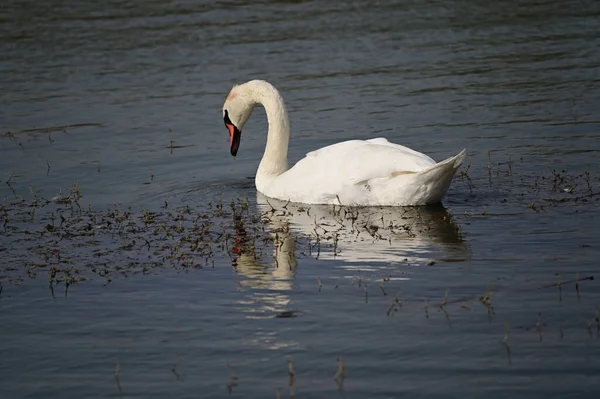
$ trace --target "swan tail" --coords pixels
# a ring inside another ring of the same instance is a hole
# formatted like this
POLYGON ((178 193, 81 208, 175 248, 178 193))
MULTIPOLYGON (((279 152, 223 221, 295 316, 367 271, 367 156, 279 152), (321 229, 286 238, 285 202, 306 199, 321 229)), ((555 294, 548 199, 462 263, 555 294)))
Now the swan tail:
POLYGON ((454 173, 461 166, 466 156, 466 149, 463 149, 461 152, 454 156, 448 158, 419 173, 426 173, 441 167, 453 169, 454 173))
POLYGON ((439 203, 446 193, 454 176, 458 169, 462 164, 466 156, 466 149, 464 149, 458 154, 448 158, 424 170, 417 172, 415 175, 421 183, 421 190, 422 195, 419 202, 421 204, 430 204, 439 203))

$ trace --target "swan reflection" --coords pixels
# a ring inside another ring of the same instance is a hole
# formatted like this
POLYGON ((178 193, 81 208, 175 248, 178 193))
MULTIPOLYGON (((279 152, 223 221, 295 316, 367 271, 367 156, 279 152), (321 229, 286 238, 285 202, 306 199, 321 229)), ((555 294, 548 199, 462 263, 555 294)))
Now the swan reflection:
POLYGON ((297 268, 297 258, 337 259, 336 267, 348 270, 380 270, 379 266, 388 268, 397 264, 412 265, 425 265, 434 260, 455 261, 468 259, 471 251, 464 241, 459 227, 443 206, 402 208, 394 207, 347 207, 288 203, 268 198, 258 193, 257 207, 266 223, 266 235, 255 234, 257 227, 251 224, 244 226, 242 217, 234 221, 236 233, 232 249, 232 263, 237 273, 245 277, 240 283, 241 289, 248 295, 238 303, 250 317, 295 317, 298 311, 289 295, 293 289, 297 268), (269 240, 267 244, 255 240, 269 240))
POLYGON ((423 207, 345 207, 326 205, 309 205, 289 203, 268 198, 258 192, 257 205, 262 213, 268 216, 271 224, 277 227, 284 224, 296 237, 298 247, 297 251, 321 259, 336 259, 355 263, 376 262, 422 264, 435 259, 454 261, 469 259, 470 249, 463 240, 460 228, 442 205, 423 207))

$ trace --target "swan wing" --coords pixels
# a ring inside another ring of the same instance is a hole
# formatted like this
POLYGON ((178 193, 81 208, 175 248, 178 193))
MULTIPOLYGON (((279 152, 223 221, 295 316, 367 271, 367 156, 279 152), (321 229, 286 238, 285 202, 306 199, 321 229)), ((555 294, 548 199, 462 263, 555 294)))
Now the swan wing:
POLYGON ((307 174, 324 177, 331 181, 337 180, 346 184, 359 184, 372 179, 407 173, 414 173, 436 165, 435 161, 426 155, 400 145, 391 143, 383 137, 369 140, 352 140, 330 145, 309 153, 287 172, 307 174))
POLYGON ((291 168, 272 182, 265 192, 268 196, 290 199, 295 202, 318 203, 332 203, 339 195, 343 198, 352 198, 346 202, 359 203, 367 201, 360 198, 360 193, 371 181, 393 178, 397 176, 410 175, 429 168, 436 164, 430 157, 405 147, 390 143, 384 139, 374 139, 372 140, 351 140, 331 145, 309 153, 291 168))
POLYGON ((428 156, 424 154, 404 146, 397 144, 389 142, 386 138, 376 138, 370 139, 365 141, 370 143, 375 144, 392 147, 411 155, 425 162, 429 162, 431 165, 436 163, 433 159, 428 156))

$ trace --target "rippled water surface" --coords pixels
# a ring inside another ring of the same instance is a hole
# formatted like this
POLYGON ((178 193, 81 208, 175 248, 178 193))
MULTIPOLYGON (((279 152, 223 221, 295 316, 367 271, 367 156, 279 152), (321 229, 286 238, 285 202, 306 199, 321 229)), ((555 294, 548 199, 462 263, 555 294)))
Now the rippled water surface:
POLYGON ((502 397, 596 397, 600 384, 600 289, 598 285, 600 169, 600 3, 595 1, 328 1, 108 1, 7 1, 0 8, 0 194, 4 198, 0 231, 0 390, 1 398, 100 397, 502 397), (265 143, 266 120, 263 109, 256 111, 247 125, 237 158, 230 156, 220 107, 233 84, 256 78, 271 81, 285 98, 291 121, 290 161, 295 162, 307 152, 345 139, 383 136, 440 160, 467 148, 468 158, 441 206, 401 209, 337 208, 280 203, 257 195, 252 181, 265 143))

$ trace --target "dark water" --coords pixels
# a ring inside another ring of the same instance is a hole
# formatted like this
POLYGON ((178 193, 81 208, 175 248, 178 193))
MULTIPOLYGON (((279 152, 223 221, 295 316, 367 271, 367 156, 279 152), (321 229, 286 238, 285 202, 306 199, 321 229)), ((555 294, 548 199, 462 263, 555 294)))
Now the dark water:
MULTIPOLYGON (((276 249, 265 243, 259 256, 221 252, 204 268, 155 267, 149 275, 110 272, 109 278, 96 276, 68 287, 59 283, 50 293, 44 257, 33 247, 37 239, 14 234, 12 218, 0 236, 0 398, 97 397, 278 397, 332 397, 594 397, 600 386, 598 251, 600 172, 600 2, 457 1, 301 1, 41 2, 8 0, 0 8, 0 193, 7 204, 16 197, 65 195, 77 180, 84 209, 104 210, 118 203, 134 212, 161 211, 164 202, 205 212, 215 202, 248 197, 251 210, 268 212, 272 205, 283 213, 266 226, 283 244, 276 249), (335 245, 322 229, 323 244, 317 249, 314 230, 338 223, 330 208, 317 207, 307 210, 257 198, 252 181, 265 141, 266 120, 261 110, 249 121, 237 159, 228 156, 228 137, 221 120, 221 106, 232 85, 258 77, 279 87, 288 105, 292 128, 290 159, 294 161, 310 150, 346 139, 383 136, 441 160, 467 147, 471 165, 455 181, 441 209, 375 210, 364 225, 381 227, 379 238, 368 228, 356 236, 345 234, 335 245), (334 381, 339 356, 344 360, 346 377, 341 385, 334 381), (292 356, 296 379, 289 387, 288 356, 292 356), (384 231, 390 220, 397 224, 398 232, 384 231), (483 305, 491 291, 493 311, 483 305), (29 278, 32 264, 41 272, 29 278)), ((107 234, 93 244, 67 239, 55 242, 75 268, 87 262, 114 236, 107 234)), ((26 229, 39 232, 51 220, 40 209, 26 229)), ((130 258, 118 252, 109 262, 126 265, 130 258)))

